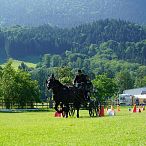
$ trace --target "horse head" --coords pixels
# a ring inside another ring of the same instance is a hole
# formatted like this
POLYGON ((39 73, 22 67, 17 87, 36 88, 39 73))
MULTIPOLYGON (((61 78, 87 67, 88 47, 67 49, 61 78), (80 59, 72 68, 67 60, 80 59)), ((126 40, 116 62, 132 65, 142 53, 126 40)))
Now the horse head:
POLYGON ((54 88, 55 84, 55 80, 56 80, 53 74, 52 76, 48 76, 48 79, 46 81, 46 85, 48 89, 49 90, 53 88, 54 88))
POLYGON ((56 88, 60 86, 62 86, 62 85, 59 81, 55 79, 54 75, 52 73, 52 76, 47 79, 49 80, 46 80, 46 85, 48 89, 48 90, 56 88))

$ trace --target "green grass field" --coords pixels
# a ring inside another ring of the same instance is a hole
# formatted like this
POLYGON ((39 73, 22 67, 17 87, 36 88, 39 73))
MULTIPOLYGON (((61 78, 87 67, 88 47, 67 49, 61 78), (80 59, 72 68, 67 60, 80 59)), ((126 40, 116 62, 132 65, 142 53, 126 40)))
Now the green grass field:
MULTIPOLYGON (((17 70, 19 65, 22 64, 20 63, 24 61, 15 60, 11 60, 13 61, 12 66, 15 67, 13 68, 17 70)), ((23 62, 29 67, 35 68, 36 66, 36 64, 28 62, 23 62)), ((2 66, 3 68, 5 64, 5 63, 0 65, 2 66)))
POLYGON ((128 111, 128 108, 123 109, 114 116, 110 117, 110 116, 90 118, 88 115, 88 111, 81 111, 80 114, 81 117, 78 119, 75 117, 69 117, 68 119, 64 118, 54 118, 54 112, 35 112, 13 113, 0 113, 0 146, 146 146, 146 110, 141 113, 132 113, 128 111))

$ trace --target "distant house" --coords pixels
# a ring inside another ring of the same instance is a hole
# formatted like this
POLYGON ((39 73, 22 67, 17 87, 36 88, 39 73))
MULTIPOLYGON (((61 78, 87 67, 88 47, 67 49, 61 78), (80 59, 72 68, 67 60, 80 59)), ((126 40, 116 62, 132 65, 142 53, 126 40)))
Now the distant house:
POLYGON ((135 103, 138 105, 141 104, 146 104, 146 87, 141 87, 143 88, 138 88, 126 90, 123 91, 123 94, 119 94, 119 104, 124 105, 131 105, 135 103))
POLYGON ((141 95, 146 94, 146 87, 141 87, 143 88, 138 88, 125 90, 124 89, 123 94, 136 95, 141 95))

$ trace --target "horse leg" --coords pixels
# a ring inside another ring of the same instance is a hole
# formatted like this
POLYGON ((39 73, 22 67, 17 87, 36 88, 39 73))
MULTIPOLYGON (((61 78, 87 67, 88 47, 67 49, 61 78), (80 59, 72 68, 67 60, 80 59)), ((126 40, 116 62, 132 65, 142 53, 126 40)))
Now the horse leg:
POLYGON ((79 107, 77 107, 77 118, 79 118, 79 107))
POLYGON ((68 118, 69 106, 67 105, 66 104, 64 109, 65 111, 65 117, 68 118))
POLYGON ((77 118, 79 118, 79 111, 80 105, 77 105, 76 110, 77 108, 77 118))
POLYGON ((75 101, 74 106, 77 111, 77 118, 79 118, 79 114, 80 104, 76 102, 75 101))

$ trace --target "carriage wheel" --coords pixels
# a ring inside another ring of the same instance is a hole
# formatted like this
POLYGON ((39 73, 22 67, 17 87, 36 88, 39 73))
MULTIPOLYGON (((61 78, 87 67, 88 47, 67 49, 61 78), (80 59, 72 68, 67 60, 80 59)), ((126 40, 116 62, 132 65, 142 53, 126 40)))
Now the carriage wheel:
POLYGON ((89 112, 90 117, 94 117, 94 112, 95 112, 93 108, 91 108, 90 107, 89 112))
POLYGON ((95 110, 94 106, 94 102, 92 101, 90 101, 89 104, 89 113, 90 117, 94 117, 95 110))
POLYGON ((100 116, 99 115, 99 111, 98 108, 95 108, 96 117, 100 116))
POLYGON ((69 114, 69 116, 73 117, 75 112, 75 111, 74 107, 70 107, 69 114))

